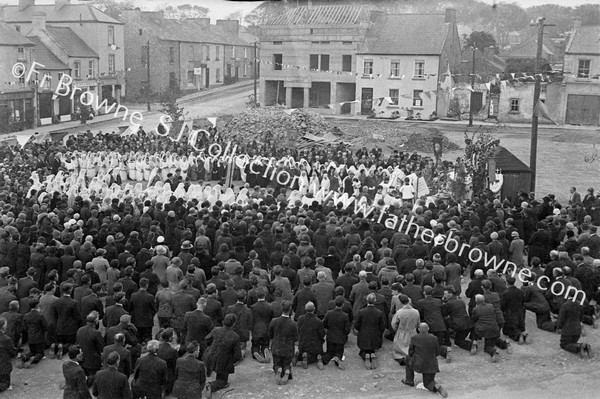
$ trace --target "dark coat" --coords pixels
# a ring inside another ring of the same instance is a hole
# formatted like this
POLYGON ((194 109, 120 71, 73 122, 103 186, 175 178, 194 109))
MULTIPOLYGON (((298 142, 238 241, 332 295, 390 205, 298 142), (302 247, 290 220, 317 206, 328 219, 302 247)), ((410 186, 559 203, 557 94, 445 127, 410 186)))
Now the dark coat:
POLYGON ((96 294, 91 294, 84 297, 81 302, 81 308, 82 320, 85 321, 85 318, 93 311, 98 311, 99 319, 102 320, 104 316, 104 307, 101 300, 96 294))
POLYGON ((345 344, 351 329, 351 324, 348 315, 344 310, 336 308, 327 312, 323 320, 323 326, 327 331, 327 341, 337 344, 345 344))
POLYGON ((88 325, 81 327, 77 332, 76 341, 83 353, 84 358, 83 360, 82 367, 91 369, 100 370, 102 366, 101 354, 104 347, 104 341, 101 333, 95 327, 88 324, 88 325))
POLYGON ((307 352, 308 354, 317 355, 323 354, 323 345, 325 334, 325 330, 321 321, 314 313, 306 313, 298 319, 298 324, 299 342, 298 346, 300 352, 307 352))
POLYGON ((525 321, 524 292, 514 286, 510 286, 501 298, 501 309, 504 314, 505 321, 512 323, 512 325, 520 327, 523 331, 525 326, 524 323, 525 321))
POLYGON ((494 308, 494 305, 487 303, 480 303, 472 311, 471 318, 475 323, 475 332, 480 336, 484 338, 498 338, 500 335, 500 329, 498 321, 498 314, 494 308))
POLYGON ((308 302, 312 302, 318 308, 317 298, 313 291, 312 291, 310 287, 305 287, 298 290, 296 294, 293 298, 292 304, 292 308, 294 312, 294 319, 297 321, 299 317, 305 314, 305 306, 308 302))
POLYGON ((131 373, 132 369, 131 358, 131 352, 126 348, 119 344, 115 343, 110 345, 105 346, 102 353, 102 360, 103 368, 107 368, 106 361, 108 355, 112 352, 117 352, 120 357, 118 371, 122 373, 128 377, 131 373))
POLYGON ((45 337, 48 327, 45 317, 37 310, 32 310, 24 316, 24 320, 28 336, 28 342, 31 344, 40 344, 46 342, 46 337, 45 337))
POLYGON ((214 326, 210 317, 206 315, 203 311, 195 310, 196 311, 187 312, 184 317, 183 334, 186 344, 195 340, 202 345, 201 351, 205 348, 205 339, 212 330, 214 326))
POLYGON ((439 299, 431 297, 426 297, 422 299, 417 303, 417 307, 420 313, 422 321, 428 324, 430 331, 435 332, 442 332, 447 330, 442 316, 442 303, 439 299))
POLYGON ((274 313, 273 309, 271 305, 265 301, 259 301, 252 306, 252 338, 269 338, 269 326, 271 321, 274 317, 274 313))
POLYGON ((152 327, 154 323, 154 316, 156 313, 156 306, 153 295, 144 290, 140 290, 132 294, 130 302, 130 311, 132 318, 131 322, 139 328, 152 327))
POLYGON ((80 307, 77 302, 68 296, 63 296, 52 304, 52 314, 53 318, 56 322, 56 331, 57 335, 76 335, 81 323, 80 307))
POLYGON ((442 309, 442 315, 449 318, 449 327, 456 331, 462 331, 471 329, 473 326, 473 322, 468 315, 466 309, 465 304, 460 298, 455 298, 443 304, 442 309))
POLYGON ((96 373, 94 379, 92 389, 93 395, 97 397, 97 399, 131 399, 131 393, 128 381, 128 377, 121 373, 115 368, 107 368, 96 373))
POLYGON ((409 355, 412 368, 415 372, 426 374, 434 374, 440 371, 437 358, 441 353, 441 351, 437 337, 431 334, 423 334, 419 333, 411 337, 409 348, 409 355))
POLYGON ((67 359, 62 365, 62 369, 65 380, 65 386, 63 394, 63 399, 91 399, 91 396, 87 387, 85 373, 78 363, 67 359))
POLYGON ((17 355, 17 350, 14 345, 13 340, 5 333, 0 331, 0 374, 10 374, 12 370, 12 365, 11 358, 17 355))
POLYGON ((161 342, 157 354, 158 357, 166 362, 167 370, 167 385, 172 384, 175 380, 175 371, 176 363, 178 356, 177 350, 170 345, 170 344, 165 342, 161 342))
POLYGON ((210 346, 204 354, 203 360, 206 366, 207 372, 207 376, 211 375, 213 371, 218 374, 230 374, 234 373, 234 364, 241 360, 242 356, 241 353, 239 336, 228 327, 215 327, 207 337, 207 341, 211 342, 210 346))
POLYGON ((145 396, 149 399, 162 399, 162 392, 163 388, 167 382, 167 367, 166 362, 153 353, 149 353, 148 355, 142 357, 137 361, 134 372, 134 380, 132 383, 132 389, 134 392, 134 396, 137 395, 141 397, 145 396))
POLYGON ((283 315, 272 320, 269 327, 269 337, 271 340, 271 351, 273 355, 285 357, 292 357, 294 354, 295 342, 298 341, 298 332, 297 323, 295 322, 289 317, 283 315))
POLYGON ((36 287, 36 289, 38 285, 32 278, 28 277, 24 277, 20 279, 19 278, 18 283, 16 295, 19 300, 21 299, 29 296, 29 291, 30 289, 36 287))
POLYGON ((580 303, 571 300, 567 300, 561 305, 556 325, 561 331, 561 335, 568 336, 581 335, 581 324, 583 316, 583 308, 580 303))
POLYGON ((107 307, 104 317, 102 320, 105 328, 108 329, 115 325, 119 324, 120 317, 125 314, 129 314, 122 305, 114 305, 107 307))
POLYGON ((240 303, 236 303, 228 307, 226 314, 230 314, 231 313, 236 315, 236 322, 232 328, 232 329, 239 337, 241 342, 247 342, 250 338, 250 330, 252 327, 252 311, 245 305, 240 303))
POLYGON ((373 306, 367 306, 359 311, 356 319, 354 328, 358 331, 357 346, 364 351, 375 351, 382 347, 382 335, 386 328, 385 317, 381 311, 373 306))
POLYGON ((171 395, 179 399, 194 399, 201 398, 206 380, 206 368, 203 362, 197 360, 193 354, 187 354, 177 360, 176 367, 176 378, 171 395))

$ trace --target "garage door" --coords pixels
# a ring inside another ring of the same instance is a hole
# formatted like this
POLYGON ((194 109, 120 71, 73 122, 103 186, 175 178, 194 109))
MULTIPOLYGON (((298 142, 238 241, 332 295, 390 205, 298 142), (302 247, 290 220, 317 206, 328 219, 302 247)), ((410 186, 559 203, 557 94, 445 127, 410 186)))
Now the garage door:
POLYGON ((582 95, 568 95, 566 117, 566 123, 571 124, 594 125, 600 125, 600 96, 582 95))

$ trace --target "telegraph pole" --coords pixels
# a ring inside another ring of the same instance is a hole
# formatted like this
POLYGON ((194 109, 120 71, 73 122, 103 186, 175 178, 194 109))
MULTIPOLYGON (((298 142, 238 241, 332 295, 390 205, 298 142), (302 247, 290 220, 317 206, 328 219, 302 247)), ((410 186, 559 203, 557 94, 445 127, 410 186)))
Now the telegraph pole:
POLYGON ((258 103, 257 100, 257 56, 258 58, 257 49, 257 43, 258 42, 254 41, 254 104, 256 107, 258 103))
POLYGON ((147 91, 147 111, 151 111, 150 96, 150 89, 151 85, 150 80, 150 42, 148 39, 146 48, 147 54, 147 91))
POLYGON ((533 102, 532 123, 531 138, 530 161, 530 168, 532 169, 532 173, 530 185, 530 192, 535 192, 536 185, 537 163, 538 120, 537 111, 537 105, 539 100, 541 88, 541 63, 543 48, 543 42, 544 26, 554 26, 556 25, 544 24, 545 17, 539 17, 536 22, 538 26, 537 50, 535 63, 534 76, 535 81, 533 102))
POLYGON ((475 74, 476 69, 475 68, 475 62, 476 55, 475 53, 477 49, 475 44, 473 44, 472 49, 472 64, 471 85, 470 110, 469 115, 469 120, 468 127, 472 127, 473 125, 473 96, 474 92, 475 74))

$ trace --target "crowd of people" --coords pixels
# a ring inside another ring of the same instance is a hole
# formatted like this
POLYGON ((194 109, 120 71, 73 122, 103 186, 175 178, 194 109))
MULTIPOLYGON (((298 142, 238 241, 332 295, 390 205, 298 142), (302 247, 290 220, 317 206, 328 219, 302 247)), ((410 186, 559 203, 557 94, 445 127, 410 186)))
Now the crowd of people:
POLYGON ((537 200, 533 193, 520 193, 518 198, 500 200, 479 192, 472 200, 434 199, 427 202, 416 194, 415 179, 430 167, 431 159, 396 151, 386 160, 380 150, 352 152, 334 148, 299 153, 275 149, 274 143, 248 144, 247 154, 295 158, 296 164, 322 179, 332 162, 338 162, 330 176, 344 177, 336 188, 332 182, 328 189, 359 198, 363 196, 376 207, 369 216, 331 200, 310 201, 310 181, 306 190, 309 201, 293 200, 292 192, 303 188, 278 185, 257 177, 245 186, 246 201, 187 195, 195 180, 205 180, 199 163, 197 172, 180 167, 191 158, 185 144, 140 133, 127 137, 88 134, 59 143, 28 143, 24 148, 2 147, 0 195, 0 391, 11 389, 12 358, 18 367, 29 368, 46 358, 69 358, 61 365, 65 379, 64 398, 138 398, 197 398, 230 387, 229 377, 241 360, 272 364, 277 384, 287 384, 296 367, 306 368, 313 362, 320 370, 330 363, 344 371, 349 356, 359 355, 366 369, 377 369, 384 339, 393 340, 393 357, 405 371, 404 385, 415 386, 414 373, 423 373, 423 387, 446 397, 448 392, 435 380, 439 355, 452 362, 452 346, 476 355, 481 347, 493 363, 499 360, 498 349, 511 352, 511 343, 529 344, 531 327, 524 324, 527 310, 535 314, 537 329, 560 335, 560 348, 584 356, 592 356, 591 345, 581 341, 582 323, 595 326, 600 278, 600 237, 597 233, 596 200, 591 189, 583 199, 572 187, 569 203, 560 205, 552 194, 537 200), (128 163, 165 162, 155 174, 164 186, 170 186, 169 196, 119 195, 104 197, 104 191, 71 191, 52 185, 57 174, 83 188, 117 168, 107 186, 150 178, 153 170, 130 168, 128 163), (449 235, 461 243, 529 270, 528 277, 520 287, 514 277, 463 254, 450 253, 443 243, 449 235), (414 216, 415 224, 405 231, 396 231, 382 220, 414 216), (557 293, 548 289, 555 280, 575 289, 557 293), (582 302, 572 300, 577 288, 587 295, 582 302), (356 334, 357 349, 348 345, 349 334, 356 334), (429 240, 421 233, 431 226, 435 235, 429 240), (396 169, 401 177, 390 183, 396 169))

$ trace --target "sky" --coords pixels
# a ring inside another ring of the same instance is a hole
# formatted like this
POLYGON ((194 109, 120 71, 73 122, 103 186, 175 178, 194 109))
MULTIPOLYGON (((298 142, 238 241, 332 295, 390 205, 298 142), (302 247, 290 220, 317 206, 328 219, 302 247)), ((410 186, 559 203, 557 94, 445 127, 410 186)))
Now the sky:
MULTIPOLYGON (((225 18, 230 14, 237 11, 241 11, 246 14, 254 9, 261 1, 202 0, 133 0, 135 4, 144 10, 153 11, 158 7, 170 5, 175 6, 185 4, 197 5, 209 8, 209 15, 213 23, 217 19, 221 19, 225 18)), ((582 4, 598 2, 600 0, 505 0, 505 2, 514 2, 524 8, 545 4, 557 4, 565 6, 577 6, 582 4)), ((36 0, 36 4, 53 4, 55 0, 36 0)), ((18 4, 18 0, 0 0, 0 3, 18 4)), ((481 0, 492 5, 495 0, 481 0)), ((72 0, 73 4, 80 0, 72 0)), ((364 2, 367 4, 368 0, 364 2)))

